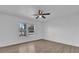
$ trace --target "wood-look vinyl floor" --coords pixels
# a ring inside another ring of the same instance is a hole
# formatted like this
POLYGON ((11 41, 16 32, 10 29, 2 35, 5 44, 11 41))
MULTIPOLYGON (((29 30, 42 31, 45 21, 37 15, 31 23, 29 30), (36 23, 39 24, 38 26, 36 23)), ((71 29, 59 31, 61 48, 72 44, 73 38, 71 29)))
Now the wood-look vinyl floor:
POLYGON ((79 53, 79 47, 77 47, 69 45, 59 43, 55 42, 52 42, 47 40, 41 39, 42 40, 31 41, 33 42, 28 42, 20 44, 9 46, 0 48, 0 53, 79 53))

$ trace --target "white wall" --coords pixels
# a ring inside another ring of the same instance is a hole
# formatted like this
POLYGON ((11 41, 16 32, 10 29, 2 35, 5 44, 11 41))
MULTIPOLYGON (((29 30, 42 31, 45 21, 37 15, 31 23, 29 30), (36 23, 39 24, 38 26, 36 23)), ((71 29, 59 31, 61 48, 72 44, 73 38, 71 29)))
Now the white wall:
POLYGON ((46 22, 44 28, 45 26, 45 34, 44 38, 48 40, 62 43, 71 45, 78 46, 79 48, 79 15, 77 14, 72 14, 72 15, 61 17, 54 19, 52 18, 50 19, 46 22))
POLYGON ((27 19, 23 18, 25 19, 18 17, 17 17, 10 15, 12 16, 5 14, 0 14, 0 47, 1 47, 13 44, 21 43, 30 41, 40 39, 42 38, 42 33, 41 35, 42 30, 41 26, 42 24, 41 23, 36 21, 32 21, 31 19, 25 18, 27 19), (34 35, 28 36, 24 38, 20 38, 19 36, 18 29, 18 22, 24 22, 28 24, 34 24, 35 26, 35 31, 34 35))

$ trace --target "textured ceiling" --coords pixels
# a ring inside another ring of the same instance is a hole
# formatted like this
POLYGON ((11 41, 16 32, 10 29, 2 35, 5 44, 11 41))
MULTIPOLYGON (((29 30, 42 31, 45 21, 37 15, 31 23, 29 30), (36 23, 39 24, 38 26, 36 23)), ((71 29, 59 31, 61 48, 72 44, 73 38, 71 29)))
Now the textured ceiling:
MULTIPOLYGON (((71 5, 72 6, 66 5, 32 5, 34 6, 30 5, 21 5, 23 6, 19 5, 11 5, 7 6, 9 5, 3 5, 5 6, 0 6, 0 13, 2 13, 12 15, 19 16, 26 17, 30 18, 35 19, 33 15, 33 14, 37 12, 38 9, 42 9, 46 12, 50 12, 52 14, 49 16, 45 16, 48 18, 46 19, 52 20, 50 19, 61 18, 66 16, 70 16, 74 15, 72 16, 76 15, 74 14, 79 15, 79 6, 71 5)), ((41 17, 40 19, 42 19, 41 17)))

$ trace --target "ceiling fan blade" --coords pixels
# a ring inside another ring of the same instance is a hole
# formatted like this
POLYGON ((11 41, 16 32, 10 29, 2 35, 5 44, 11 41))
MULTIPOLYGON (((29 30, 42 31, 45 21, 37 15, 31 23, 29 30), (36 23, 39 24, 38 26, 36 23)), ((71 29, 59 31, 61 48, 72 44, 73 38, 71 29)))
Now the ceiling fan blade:
POLYGON ((46 17, 42 15, 42 16, 45 20, 46 17))
POLYGON ((38 16, 35 18, 38 19, 40 17, 38 16))
POLYGON ((50 15, 50 13, 45 13, 42 15, 50 15))
POLYGON ((38 14, 40 14, 41 10, 38 10, 38 14))

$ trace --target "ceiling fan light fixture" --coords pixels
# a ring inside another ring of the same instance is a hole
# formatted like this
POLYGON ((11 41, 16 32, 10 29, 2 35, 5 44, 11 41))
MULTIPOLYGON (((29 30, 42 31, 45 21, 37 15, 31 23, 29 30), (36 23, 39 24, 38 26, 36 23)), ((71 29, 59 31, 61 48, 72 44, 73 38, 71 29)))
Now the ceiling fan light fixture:
POLYGON ((41 15, 38 16, 41 17, 41 15))

